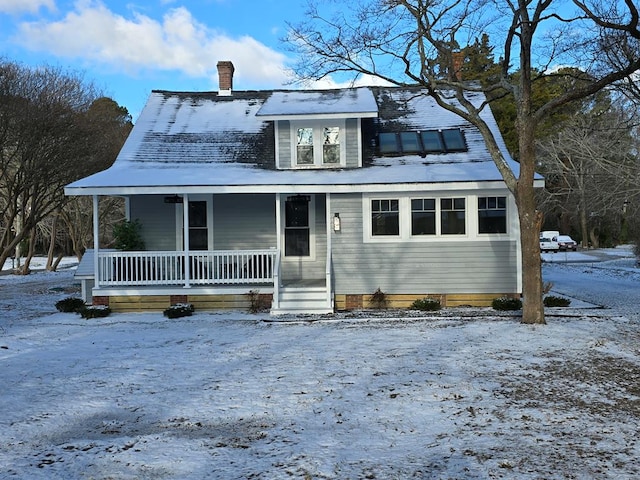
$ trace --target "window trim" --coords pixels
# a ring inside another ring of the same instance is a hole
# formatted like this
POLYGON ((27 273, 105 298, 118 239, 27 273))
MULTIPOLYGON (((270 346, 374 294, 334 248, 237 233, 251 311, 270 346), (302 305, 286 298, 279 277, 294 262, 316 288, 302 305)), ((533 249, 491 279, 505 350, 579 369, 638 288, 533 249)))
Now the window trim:
POLYGON ((327 120, 290 121, 291 151, 291 169, 321 169, 342 168, 346 166, 346 121, 343 119, 325 119, 327 120), (340 162, 336 163, 323 163, 323 142, 322 137, 323 129, 334 127, 339 128, 340 162), (305 164, 297 164, 297 134, 298 130, 303 128, 311 128, 313 132, 313 163, 305 164))
POLYGON ((408 192, 362 193, 362 216, 363 230, 362 235, 364 243, 388 243, 411 242, 419 243, 430 242, 436 243, 443 242, 505 240, 511 239, 516 240, 518 230, 514 227, 517 217, 512 196, 504 191, 497 192, 481 191, 475 193, 456 191, 448 191, 426 192, 408 192), (478 197, 506 197, 506 233, 479 233, 478 214, 478 197), (371 204, 372 200, 397 200, 399 204, 399 235, 372 235, 372 213, 371 204), (465 234, 441 234, 441 199, 448 199, 465 198, 465 234), (436 233, 412 235, 412 211, 411 202, 415 199, 435 199, 435 211, 436 233))

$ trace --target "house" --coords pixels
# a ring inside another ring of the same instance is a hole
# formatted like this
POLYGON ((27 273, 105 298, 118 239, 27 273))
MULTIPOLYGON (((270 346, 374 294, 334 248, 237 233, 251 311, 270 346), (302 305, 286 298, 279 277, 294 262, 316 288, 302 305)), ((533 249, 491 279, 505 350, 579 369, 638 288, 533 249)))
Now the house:
MULTIPOLYGON (((371 87, 319 90, 234 91, 232 62, 219 62, 220 92, 153 92, 112 167, 66 186, 66 194, 94 197, 94 238, 98 238, 97 206, 99 196, 124 196, 128 218, 141 222, 146 251, 126 252, 100 249, 97 239, 78 270, 88 301, 110 305, 114 310, 161 309, 178 302, 192 302, 197 309, 247 308, 250 291, 270 301, 272 313, 323 313, 369 306, 372 294, 380 289, 390 306, 407 307, 416 299, 435 296, 444 305, 489 305, 492 299, 504 295, 518 296, 521 291, 521 265, 518 221, 515 203, 492 160, 478 129, 442 108, 419 88, 371 87)), ((506 157, 510 159, 489 108, 483 114, 506 157)), ((480 93, 472 101, 483 102, 480 93)))

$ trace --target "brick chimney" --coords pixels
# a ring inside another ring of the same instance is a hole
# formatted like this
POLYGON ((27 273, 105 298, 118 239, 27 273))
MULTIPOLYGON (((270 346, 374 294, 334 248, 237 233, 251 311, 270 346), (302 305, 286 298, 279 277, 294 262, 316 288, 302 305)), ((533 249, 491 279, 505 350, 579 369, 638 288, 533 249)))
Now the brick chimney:
POLYGON ((452 69, 453 71, 449 74, 452 80, 462 81, 463 79, 462 72, 465 59, 464 52, 460 51, 455 51, 451 53, 452 57, 452 69))
POLYGON ((217 64, 218 73, 219 77, 219 90, 218 95, 223 96, 229 96, 232 94, 233 82, 234 67, 232 61, 219 61, 217 64))

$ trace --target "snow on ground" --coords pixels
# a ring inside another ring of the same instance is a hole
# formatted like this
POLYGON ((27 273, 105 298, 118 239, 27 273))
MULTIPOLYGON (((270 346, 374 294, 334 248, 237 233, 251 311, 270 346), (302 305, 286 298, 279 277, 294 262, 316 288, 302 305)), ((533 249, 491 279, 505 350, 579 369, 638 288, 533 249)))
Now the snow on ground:
POLYGON ((554 283, 554 292, 572 297, 577 308, 548 310, 548 326, 522 326, 517 316, 497 314, 489 309, 448 309, 423 317, 400 312, 363 312, 276 323, 268 316, 238 312, 204 313, 171 321, 156 313, 116 314, 104 319, 84 320, 73 314, 55 313, 54 302, 77 291, 72 270, 19 277, 0 275, 0 469, 1 479, 469 479, 611 479, 639 477, 640 363, 638 308, 640 276, 628 254, 596 260, 592 257, 573 264, 545 260, 544 279, 554 283))

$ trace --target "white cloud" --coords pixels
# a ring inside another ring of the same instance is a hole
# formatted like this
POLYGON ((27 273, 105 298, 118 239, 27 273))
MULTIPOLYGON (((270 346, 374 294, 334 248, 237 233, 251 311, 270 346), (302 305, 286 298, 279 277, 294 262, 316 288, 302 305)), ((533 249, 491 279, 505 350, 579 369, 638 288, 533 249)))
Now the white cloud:
POLYGON ((33 13, 39 12, 40 8, 44 7, 52 11, 55 10, 55 4, 54 0, 0 0, 0 13, 4 13, 15 14, 28 12, 33 13))
POLYGON ((285 66, 286 56, 249 37, 231 38, 197 22, 185 7, 168 10, 160 22, 142 14, 135 14, 131 19, 115 14, 99 2, 83 1, 77 4, 75 11, 68 13, 62 20, 55 22, 40 21, 20 24, 16 40, 32 50, 45 51, 60 57, 77 58, 96 63, 108 64, 115 69, 127 72, 146 70, 177 71, 194 78, 210 78, 213 86, 217 84, 217 72, 216 65, 219 60, 231 60, 237 69, 233 87, 242 89, 243 83, 263 85, 279 85, 286 80, 285 66))

